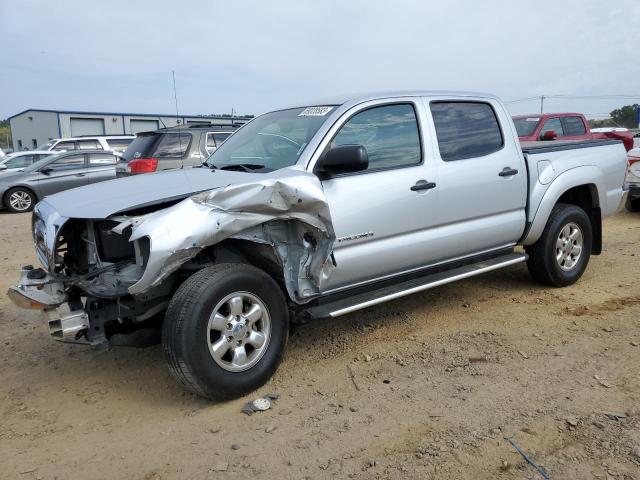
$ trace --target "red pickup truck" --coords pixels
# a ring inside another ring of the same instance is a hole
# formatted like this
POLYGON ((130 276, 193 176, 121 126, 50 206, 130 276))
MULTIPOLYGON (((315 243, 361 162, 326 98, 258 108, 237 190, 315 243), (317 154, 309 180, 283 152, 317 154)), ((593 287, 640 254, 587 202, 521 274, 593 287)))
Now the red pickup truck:
POLYGON ((577 113, 550 113, 548 114, 535 114, 514 116, 513 118, 520 141, 547 141, 559 139, 565 140, 615 139, 622 141, 627 151, 633 148, 633 133, 628 131, 591 132, 587 120, 584 115, 577 113))

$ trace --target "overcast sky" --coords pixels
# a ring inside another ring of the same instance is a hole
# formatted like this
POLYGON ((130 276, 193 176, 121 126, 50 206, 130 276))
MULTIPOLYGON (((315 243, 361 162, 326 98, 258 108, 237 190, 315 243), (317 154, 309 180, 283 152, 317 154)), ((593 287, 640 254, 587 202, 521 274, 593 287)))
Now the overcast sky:
MULTIPOLYGON (((640 0, 541 0, 450 0, 444 1, 402 0, 179 1, 0 0, 0 119, 30 108, 151 113, 175 112, 171 72, 175 71, 180 112, 185 114, 216 113, 261 113, 272 108, 343 93, 386 90, 437 89, 487 91, 508 100, 544 95, 638 95, 634 102, 640 102, 640 0)), ((592 114, 605 112, 635 99, 548 99, 547 111, 576 110, 592 114)), ((508 104, 513 113, 526 113, 539 110, 539 100, 508 104)))

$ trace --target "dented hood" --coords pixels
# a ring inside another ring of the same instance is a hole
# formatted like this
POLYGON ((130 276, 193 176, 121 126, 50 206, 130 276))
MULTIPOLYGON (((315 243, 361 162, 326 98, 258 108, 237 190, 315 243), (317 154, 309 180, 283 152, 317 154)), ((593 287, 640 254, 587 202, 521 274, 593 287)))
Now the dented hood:
POLYGON ((188 168, 133 176, 97 183, 61 192, 47 197, 46 201, 63 217, 72 218, 101 219, 119 213, 172 200, 185 198, 193 194, 226 186, 236 183, 250 182, 252 178, 264 177, 265 173, 252 173, 218 170, 211 170, 207 168, 188 168))

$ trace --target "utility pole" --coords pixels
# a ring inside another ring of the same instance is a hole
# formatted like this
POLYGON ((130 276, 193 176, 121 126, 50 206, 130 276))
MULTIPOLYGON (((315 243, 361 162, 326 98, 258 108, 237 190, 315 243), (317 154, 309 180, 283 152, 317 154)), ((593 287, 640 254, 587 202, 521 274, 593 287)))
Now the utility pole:
POLYGON ((543 114, 544 112, 544 100, 545 96, 543 95, 541 95, 540 100, 541 100, 540 109, 540 113, 543 114))

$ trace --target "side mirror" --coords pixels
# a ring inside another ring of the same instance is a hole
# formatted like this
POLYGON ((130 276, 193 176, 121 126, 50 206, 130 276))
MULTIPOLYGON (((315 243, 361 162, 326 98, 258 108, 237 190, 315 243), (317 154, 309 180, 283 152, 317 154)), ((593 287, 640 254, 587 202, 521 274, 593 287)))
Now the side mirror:
POLYGON ((368 169, 368 155, 365 147, 361 145, 342 145, 329 149, 324 156, 320 158, 316 166, 316 171, 321 178, 327 178, 344 173, 348 173, 362 171, 368 169))
POLYGON ((47 175, 54 170, 50 167, 44 167, 39 170, 40 173, 47 175))
POLYGON ((544 141, 555 140, 557 137, 556 131, 550 130, 543 133, 542 140, 544 141))
POLYGON ((4 170, 8 169, 7 168, 6 164, 0 164, 0 171, 4 170))

